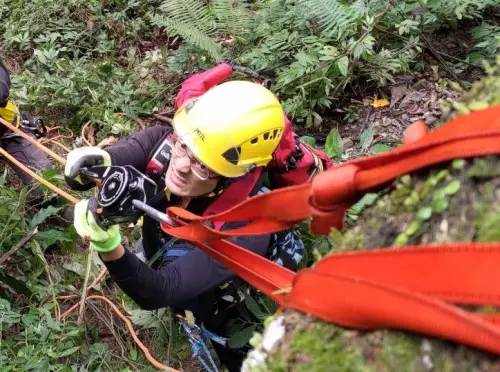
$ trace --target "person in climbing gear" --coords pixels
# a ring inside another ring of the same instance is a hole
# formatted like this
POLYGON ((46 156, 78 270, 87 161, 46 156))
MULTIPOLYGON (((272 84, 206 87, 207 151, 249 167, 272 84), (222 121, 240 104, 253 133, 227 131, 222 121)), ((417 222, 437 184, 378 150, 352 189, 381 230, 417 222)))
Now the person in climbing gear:
MULTIPOLYGON (((79 173, 80 168, 98 165, 130 165, 154 178, 162 191, 148 204, 163 212, 170 206, 178 206, 200 215, 219 203, 222 210, 230 208, 232 198, 243 188, 234 186, 252 184, 251 190, 244 198, 268 191, 263 185, 266 173, 255 172, 258 168, 265 169, 281 139, 285 124, 285 114, 276 96, 260 84, 243 81, 231 81, 220 84, 197 98, 187 100, 178 110, 173 119, 173 127, 153 126, 121 140, 104 150, 94 147, 77 148, 68 154, 65 170, 66 181, 73 189, 87 190, 94 186, 93 182, 79 173)), ((227 322, 238 317, 237 304, 243 300, 246 292, 243 281, 235 276, 228 268, 189 242, 172 238, 162 231, 159 223, 144 215, 141 238, 135 250, 144 253, 147 264, 122 246, 119 227, 115 224, 105 231, 99 227, 94 217, 95 200, 81 200, 75 207, 74 225, 81 237, 90 237, 92 249, 98 251, 112 278, 141 308, 152 310, 172 305, 181 315, 186 310, 192 311, 198 324, 203 324, 206 330, 223 337, 228 336, 227 322), (159 252, 161 257, 151 262, 159 252)), ((292 229, 281 233, 237 237, 228 239, 241 247, 295 270, 303 254, 303 245, 292 229)), ((218 344, 212 337, 212 343, 222 364, 232 371, 238 372, 248 349, 231 349, 218 344)), ((228 230, 245 224, 223 224, 220 230, 228 230)))
MULTIPOLYGON (((3 125, 0 125, 0 146, 10 154, 17 160, 29 168, 34 171, 43 171, 52 167, 52 163, 44 153, 34 145, 22 137, 11 131, 3 125)), ((0 117, 7 121, 18 128, 20 128, 30 136, 35 137, 39 132, 38 119, 25 112, 20 112, 16 105, 10 98, 10 88, 11 84, 9 74, 2 59, 0 57, 0 117)), ((29 198, 30 203, 34 205, 39 204, 43 199, 43 192, 40 186, 34 181, 32 177, 15 165, 10 163, 9 165, 13 168, 23 182, 28 185, 32 186, 29 198)))

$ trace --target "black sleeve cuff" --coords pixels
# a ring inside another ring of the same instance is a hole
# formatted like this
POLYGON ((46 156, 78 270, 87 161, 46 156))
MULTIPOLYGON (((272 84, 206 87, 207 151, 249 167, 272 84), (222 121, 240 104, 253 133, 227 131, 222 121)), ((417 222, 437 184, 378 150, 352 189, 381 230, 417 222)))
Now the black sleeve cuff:
MULTIPOLYGON (((129 250, 125 249, 125 254, 117 260, 111 261, 103 261, 109 272, 112 278, 115 282, 126 281, 131 279, 137 277, 139 271, 139 267, 141 260, 132 253, 129 250)), ((100 256, 100 257, 102 261, 102 257, 100 256)))

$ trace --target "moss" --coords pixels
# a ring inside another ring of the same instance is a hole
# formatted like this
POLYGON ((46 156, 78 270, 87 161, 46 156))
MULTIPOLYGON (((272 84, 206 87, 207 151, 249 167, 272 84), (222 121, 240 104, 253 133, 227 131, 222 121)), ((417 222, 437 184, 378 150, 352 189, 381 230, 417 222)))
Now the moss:
MULTIPOLYGON (((422 244, 479 241, 500 241, 500 156, 490 156, 471 159, 458 159, 414 172, 399 178, 391 189, 385 189, 375 204, 364 210, 353 227, 341 234, 337 232, 335 251, 390 247, 396 244, 422 244)), ((263 368, 267 371, 381 371, 385 372, 400 371, 488 372, 500 369, 500 360, 495 356, 464 345, 414 333, 383 330, 371 332, 359 332, 324 323, 297 312, 288 311, 287 334, 278 348, 274 349, 263 368)), ((474 85, 472 89, 453 111, 451 103, 446 108, 442 121, 448 121, 460 112, 472 111, 487 104, 500 104, 500 57, 498 66, 491 76, 474 85)), ((468 311, 499 312, 498 308, 476 307, 467 307, 468 311)))
POLYGON ((345 372, 362 372, 369 371, 361 351, 356 348, 351 342, 357 332, 352 332, 350 337, 349 332, 344 333, 342 329, 333 325, 322 322, 316 322, 309 318, 305 318, 291 329, 288 336, 289 338, 293 333, 293 338, 286 352, 279 355, 271 355, 267 363, 266 371, 286 371, 309 372, 313 371, 324 372, 334 371, 345 372), (291 364, 293 368, 288 368, 291 364))

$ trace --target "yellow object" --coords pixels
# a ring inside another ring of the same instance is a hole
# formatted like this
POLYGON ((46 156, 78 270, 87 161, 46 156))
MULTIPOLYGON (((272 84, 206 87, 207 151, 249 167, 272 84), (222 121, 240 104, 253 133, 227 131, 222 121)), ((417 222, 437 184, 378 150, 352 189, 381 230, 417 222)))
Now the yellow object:
POLYGON ((0 107, 0 116, 8 122, 17 127, 17 129, 20 125, 20 120, 21 116, 19 111, 16 105, 10 100, 8 100, 7 104, 4 108, 0 107))
POLYGON ((254 167, 266 166, 272 158, 272 154, 280 142, 285 126, 285 114, 276 96, 262 85, 246 81, 229 81, 213 88, 200 97, 189 100, 181 106, 174 116, 173 125, 176 133, 189 148, 197 159, 213 171, 225 177, 238 177, 245 174, 254 167))
POLYGON ((378 100, 374 100, 370 105, 375 108, 382 107, 384 107, 390 104, 390 102, 386 99, 376 99, 378 100))

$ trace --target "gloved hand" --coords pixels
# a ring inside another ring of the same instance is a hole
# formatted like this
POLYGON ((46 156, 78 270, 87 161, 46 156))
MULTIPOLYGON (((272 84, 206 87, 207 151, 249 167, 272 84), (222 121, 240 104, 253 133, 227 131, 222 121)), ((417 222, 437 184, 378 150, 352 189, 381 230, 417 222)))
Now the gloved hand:
POLYGON ((64 173, 66 182, 73 190, 84 191, 88 190, 94 186, 93 182, 85 176, 79 174, 80 169, 84 167, 88 167, 100 165, 111 166, 111 157, 107 152, 97 147, 80 147, 70 152, 67 157, 64 173))
POLYGON ((98 252, 104 253, 111 252, 119 246, 121 242, 121 236, 118 224, 111 226, 105 231, 97 224, 92 208, 92 207, 95 202, 95 198, 81 200, 75 205, 74 212, 74 225, 77 232, 81 237, 89 237, 91 242, 90 247, 98 252))

